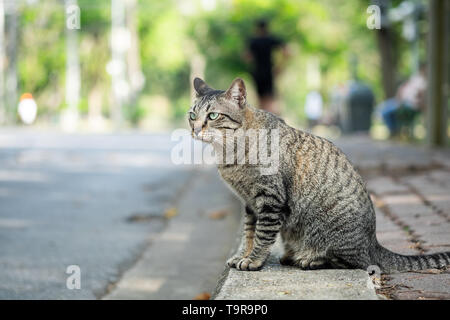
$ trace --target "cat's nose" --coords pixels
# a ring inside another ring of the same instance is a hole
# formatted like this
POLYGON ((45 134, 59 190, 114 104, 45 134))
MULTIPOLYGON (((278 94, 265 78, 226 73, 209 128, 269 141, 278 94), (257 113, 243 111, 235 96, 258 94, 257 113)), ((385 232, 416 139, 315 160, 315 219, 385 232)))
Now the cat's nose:
POLYGON ((195 136, 199 136, 198 135, 202 130, 202 128, 200 127, 198 128, 194 128, 194 132, 195 136))

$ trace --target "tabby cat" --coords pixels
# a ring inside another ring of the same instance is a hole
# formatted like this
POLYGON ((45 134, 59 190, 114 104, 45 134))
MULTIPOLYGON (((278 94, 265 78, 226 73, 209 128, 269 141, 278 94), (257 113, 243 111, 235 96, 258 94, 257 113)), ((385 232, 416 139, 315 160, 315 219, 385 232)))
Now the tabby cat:
POLYGON ((217 142, 220 135, 224 136, 226 130, 277 129, 279 133, 279 166, 275 174, 265 175, 254 165, 231 163, 218 164, 219 173, 223 179, 246 203, 243 248, 227 261, 228 265, 239 270, 259 270, 265 262, 279 232, 285 251, 279 263, 299 267, 303 269, 334 268, 355 268, 367 270, 368 266, 378 266, 383 273, 444 267, 450 264, 450 252, 413 256, 402 255, 389 251, 378 243, 375 231, 375 214, 372 202, 361 177, 340 149, 328 140, 288 126, 283 120, 272 114, 252 107, 247 103, 245 83, 240 79, 235 79, 227 91, 213 89, 197 77, 194 82, 197 99, 188 114, 193 137, 212 144, 215 150, 224 145, 217 142))

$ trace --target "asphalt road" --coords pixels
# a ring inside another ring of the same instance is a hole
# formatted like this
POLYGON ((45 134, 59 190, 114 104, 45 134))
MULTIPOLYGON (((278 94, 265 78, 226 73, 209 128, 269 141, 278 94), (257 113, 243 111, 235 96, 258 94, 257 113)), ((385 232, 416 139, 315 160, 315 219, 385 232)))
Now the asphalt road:
POLYGON ((70 135, 17 131, 0 131, 0 299, 96 299, 105 295, 109 287, 119 280, 123 272, 135 263, 146 246, 152 233, 158 232, 165 228, 165 219, 161 218, 181 188, 185 187, 192 172, 192 166, 175 166, 170 159, 170 153, 173 143, 168 135, 70 135), (66 270, 69 265, 79 266, 81 273, 81 289, 69 290, 66 285, 67 277, 66 270), (140 222, 130 222, 129 217, 154 217, 140 222))

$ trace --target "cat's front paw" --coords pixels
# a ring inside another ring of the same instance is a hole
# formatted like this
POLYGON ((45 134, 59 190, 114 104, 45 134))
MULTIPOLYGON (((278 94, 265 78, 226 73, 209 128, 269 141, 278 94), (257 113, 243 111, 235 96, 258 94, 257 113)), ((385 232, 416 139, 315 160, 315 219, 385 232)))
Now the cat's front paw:
POLYGON ((261 269, 264 263, 265 262, 259 261, 255 261, 251 260, 248 258, 244 258, 237 262, 236 265, 236 269, 243 271, 256 271, 261 269))
POLYGON ((232 268, 236 268, 237 263, 241 260, 242 260, 242 256, 234 255, 236 256, 234 256, 227 260, 227 265, 232 268))

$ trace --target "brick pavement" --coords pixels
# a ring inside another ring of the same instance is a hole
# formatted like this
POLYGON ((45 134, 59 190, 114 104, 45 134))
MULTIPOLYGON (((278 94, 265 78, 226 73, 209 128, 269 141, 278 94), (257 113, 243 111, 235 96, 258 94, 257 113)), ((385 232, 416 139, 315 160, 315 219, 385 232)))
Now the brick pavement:
MULTIPOLYGON (((422 171, 416 174, 398 176, 393 173, 370 178, 367 182, 367 187, 373 196, 377 215, 377 235, 380 243, 393 251, 404 254, 423 254, 446 251, 450 251, 450 172, 448 168, 442 168, 422 171)), ((427 270, 420 272, 410 272, 390 275, 385 277, 384 288, 380 291, 385 293, 389 298, 398 299, 450 299, 450 270, 427 270)))

